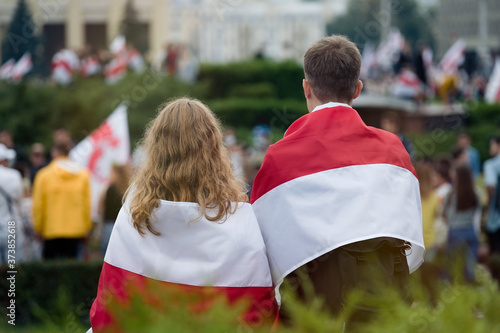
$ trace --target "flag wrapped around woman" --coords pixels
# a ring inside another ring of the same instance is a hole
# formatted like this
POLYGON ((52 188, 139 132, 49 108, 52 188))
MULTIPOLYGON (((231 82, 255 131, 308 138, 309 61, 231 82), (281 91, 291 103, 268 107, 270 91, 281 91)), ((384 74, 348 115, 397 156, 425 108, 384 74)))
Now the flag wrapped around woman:
POLYGON ((164 308, 168 316, 168 305, 177 304, 178 298, 187 298, 190 304, 178 303, 195 312, 207 309, 217 299, 225 299, 229 305, 242 301, 248 303, 240 319, 251 326, 274 321, 277 310, 265 247, 253 210, 245 200, 246 196, 231 170, 229 155, 222 142, 222 135, 217 121, 209 109, 199 101, 188 99, 181 99, 168 104, 151 123, 146 133, 144 144, 147 154, 147 160, 136 174, 126 195, 126 201, 116 220, 105 257, 96 299, 90 313, 93 332, 126 332, 128 328, 119 318, 135 315, 131 302, 132 298, 139 297, 146 307, 164 308), (165 300, 161 298, 162 291, 167 291, 165 300))

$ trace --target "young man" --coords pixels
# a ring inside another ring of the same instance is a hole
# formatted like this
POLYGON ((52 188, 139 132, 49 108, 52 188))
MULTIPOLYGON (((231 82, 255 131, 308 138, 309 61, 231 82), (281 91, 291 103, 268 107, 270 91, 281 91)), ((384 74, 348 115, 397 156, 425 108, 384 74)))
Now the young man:
POLYGON ((77 258, 78 251, 84 239, 90 232, 92 228, 91 213, 90 180, 88 172, 77 165, 68 158, 70 148, 69 143, 59 142, 54 144, 51 152, 53 160, 50 164, 40 170, 35 178, 33 189, 33 225, 35 232, 43 238, 43 259, 68 258, 77 258))
POLYGON ((366 126, 358 114, 351 106, 362 90, 363 84, 359 81, 361 56, 355 45, 343 36, 330 36, 317 41, 305 54, 303 87, 309 113, 294 122, 288 129, 283 139, 270 147, 254 182, 251 199, 265 240, 274 282, 278 288, 287 276, 302 267, 310 277, 316 294, 324 298, 326 307, 333 313, 339 312, 345 299, 345 291, 363 284, 375 274, 380 274, 383 281, 399 281, 403 284, 409 273, 417 269, 423 260, 424 249, 422 233, 422 220, 418 181, 409 156, 398 137, 392 133, 366 126), (359 266, 360 262, 368 262, 365 267, 380 267, 370 272, 359 266))

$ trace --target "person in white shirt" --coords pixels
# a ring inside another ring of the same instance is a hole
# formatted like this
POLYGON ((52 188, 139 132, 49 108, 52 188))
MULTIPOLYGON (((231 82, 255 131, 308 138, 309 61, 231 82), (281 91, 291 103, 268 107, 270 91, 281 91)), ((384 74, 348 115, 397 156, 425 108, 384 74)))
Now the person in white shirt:
POLYGON ((20 206, 23 195, 22 175, 16 170, 8 167, 9 161, 15 160, 16 154, 13 149, 9 149, 4 145, 0 143, 0 265, 7 264, 9 259, 20 258, 21 252, 21 231, 20 206))

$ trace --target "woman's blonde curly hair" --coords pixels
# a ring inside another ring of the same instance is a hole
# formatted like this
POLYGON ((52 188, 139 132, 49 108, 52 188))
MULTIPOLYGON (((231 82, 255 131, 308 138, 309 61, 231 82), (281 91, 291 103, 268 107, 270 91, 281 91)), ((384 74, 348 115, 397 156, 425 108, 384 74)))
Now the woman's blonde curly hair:
POLYGON ((242 182, 236 179, 232 170, 228 149, 224 145, 219 122, 209 108, 201 102, 194 99, 182 98, 170 102, 161 107, 157 117, 148 126, 143 139, 147 159, 134 177, 125 197, 130 196, 130 211, 135 229, 144 236, 144 228, 156 235, 160 235, 154 228, 152 222, 153 210, 158 207, 161 199, 170 201, 199 203, 201 209, 198 219, 204 216, 210 221, 223 221, 238 208, 234 203, 249 200, 243 190, 242 182), (212 212, 209 217, 208 208, 212 212))

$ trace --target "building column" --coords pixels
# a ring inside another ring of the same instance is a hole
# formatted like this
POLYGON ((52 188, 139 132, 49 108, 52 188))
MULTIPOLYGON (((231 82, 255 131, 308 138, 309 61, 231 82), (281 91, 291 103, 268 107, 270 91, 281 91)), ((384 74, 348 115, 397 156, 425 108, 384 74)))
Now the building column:
POLYGON ((70 49, 77 50, 83 48, 85 44, 85 30, 83 10, 81 0, 70 0, 67 5, 66 26, 66 35, 65 46, 70 49))
POLYGON ((489 68, 491 64, 490 65, 489 43, 488 28, 489 18, 487 0, 479 0, 478 6, 478 22, 479 28, 478 26, 479 36, 479 45, 478 50, 482 61, 485 68, 489 68))
POLYGON ((119 35, 120 31, 120 26, 123 19, 126 4, 126 0, 109 0, 108 14, 107 29, 107 34, 108 46, 113 39, 119 35))
POLYGON ((169 22, 171 14, 171 5, 170 0, 153 0, 151 8, 150 33, 149 35, 150 41, 150 55, 152 59, 156 58, 164 48, 166 43, 170 40, 170 35, 169 22))

